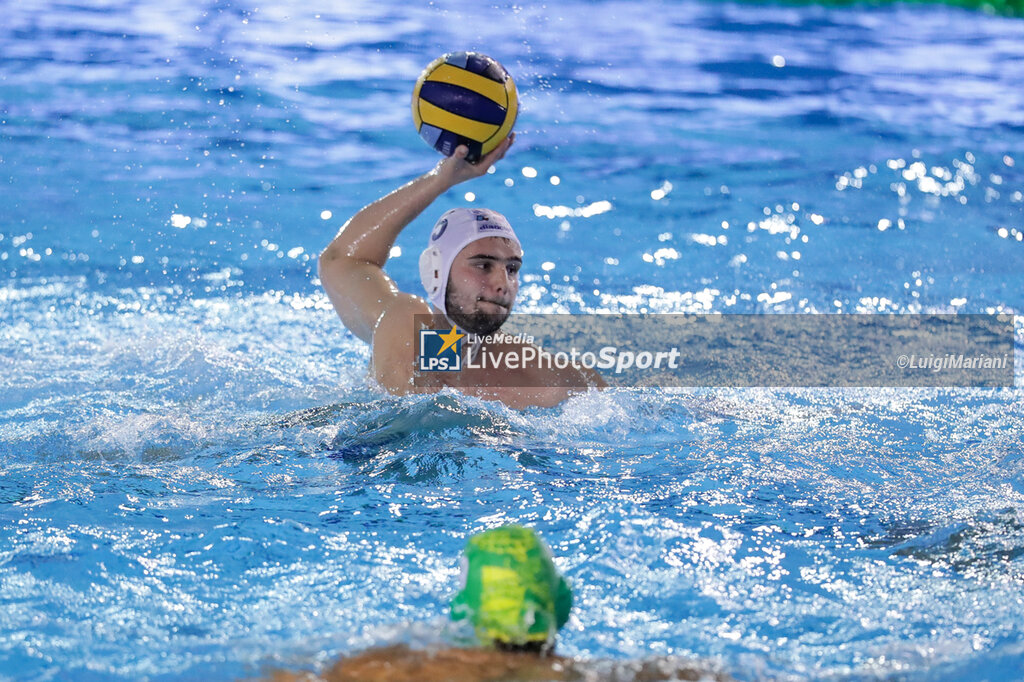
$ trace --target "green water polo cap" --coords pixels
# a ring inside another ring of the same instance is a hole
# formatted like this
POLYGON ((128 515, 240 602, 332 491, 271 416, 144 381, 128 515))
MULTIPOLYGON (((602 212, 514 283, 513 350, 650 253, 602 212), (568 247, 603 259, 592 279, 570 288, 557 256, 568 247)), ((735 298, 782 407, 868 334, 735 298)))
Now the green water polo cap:
POLYGON ((462 558, 463 586, 450 603, 452 621, 468 619, 473 625, 477 636, 482 644, 500 643, 514 645, 553 641, 556 633, 567 622, 572 603, 572 591, 554 566, 548 548, 533 530, 518 525, 509 525, 477 534, 469 539, 462 558))

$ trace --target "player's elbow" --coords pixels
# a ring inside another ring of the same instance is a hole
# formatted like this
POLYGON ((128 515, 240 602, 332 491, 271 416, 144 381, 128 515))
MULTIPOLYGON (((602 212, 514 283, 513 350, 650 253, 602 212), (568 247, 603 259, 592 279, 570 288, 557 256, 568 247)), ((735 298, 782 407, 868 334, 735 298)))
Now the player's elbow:
POLYGON ((335 240, 325 248, 318 257, 318 265, 321 276, 325 273, 329 274, 342 275, 358 269, 364 265, 371 265, 381 269, 383 264, 377 263, 353 253, 351 248, 335 240))
POLYGON ((331 259, 331 257, 328 252, 330 251, 329 247, 319 254, 318 263, 318 274, 322 280, 325 271, 331 259))
POLYGON ((325 248, 318 257, 318 273, 320 278, 323 282, 345 276, 346 271, 350 270, 354 260, 348 256, 337 244, 333 243, 325 248))
POLYGON ((341 251, 333 241, 319 254, 318 264, 321 271, 328 267, 333 263, 339 260, 342 256, 341 251))

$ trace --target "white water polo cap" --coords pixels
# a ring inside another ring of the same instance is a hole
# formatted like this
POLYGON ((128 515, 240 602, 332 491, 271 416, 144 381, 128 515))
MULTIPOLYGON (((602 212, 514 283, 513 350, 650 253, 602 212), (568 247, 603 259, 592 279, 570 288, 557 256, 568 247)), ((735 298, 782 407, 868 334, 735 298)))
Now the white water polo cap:
POLYGON ((521 249, 521 243, 506 218, 496 211, 485 209, 456 208, 445 212, 439 219, 431 232, 428 245, 420 257, 419 266, 421 279, 429 301, 439 310, 447 316, 445 304, 447 284, 452 264, 459 253, 472 242, 489 237, 501 237, 511 240, 521 249))

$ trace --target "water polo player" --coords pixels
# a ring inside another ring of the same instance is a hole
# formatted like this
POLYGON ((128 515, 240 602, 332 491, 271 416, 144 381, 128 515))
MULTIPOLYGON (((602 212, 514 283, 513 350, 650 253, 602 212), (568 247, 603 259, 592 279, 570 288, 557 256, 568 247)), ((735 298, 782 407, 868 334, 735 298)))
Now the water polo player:
MULTIPOLYGON (((500 400, 513 407, 556 405, 574 392, 602 383, 596 374, 571 367, 560 369, 535 365, 515 368, 466 366, 456 372, 416 373, 419 348, 416 320, 421 320, 419 328, 451 330, 451 338, 471 338, 496 332, 512 310, 518 290, 523 250, 509 222, 497 212, 481 209, 454 209, 436 221, 420 263, 420 274, 430 302, 417 295, 401 292, 383 269, 398 234, 440 196, 458 184, 485 174, 490 166, 502 159, 515 139, 513 133, 475 165, 465 160, 469 149, 462 144, 431 171, 363 208, 345 224, 320 257, 320 280, 347 329, 371 345, 371 376, 391 393, 434 392, 449 386, 479 397, 500 400)), ((488 340, 491 350, 514 350, 519 341, 488 340)))
POLYGON ((451 630, 445 638, 459 645, 421 650, 400 644, 372 649, 339 660, 313 678, 279 671, 270 678, 274 682, 295 682, 315 679, 330 682, 484 682, 498 680, 568 681, 573 680, 644 680, 648 682, 687 679, 728 680, 726 676, 697 661, 672 658, 614 661, 585 661, 553 655, 557 633, 567 622, 574 602, 570 587, 555 566, 547 547, 534 530, 516 525, 506 525, 469 537, 461 559, 461 587, 450 602, 451 630))

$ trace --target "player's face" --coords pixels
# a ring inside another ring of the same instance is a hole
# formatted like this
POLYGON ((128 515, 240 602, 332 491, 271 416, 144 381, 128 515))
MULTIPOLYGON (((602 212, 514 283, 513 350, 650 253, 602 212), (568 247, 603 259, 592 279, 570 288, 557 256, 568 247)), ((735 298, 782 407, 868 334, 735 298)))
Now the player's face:
POLYGON ((446 294, 446 307, 449 318, 464 330, 483 335, 489 334, 500 328, 511 312, 519 287, 519 272, 522 261, 522 251, 516 243, 503 237, 488 237, 471 243, 457 255, 451 267, 446 294))

